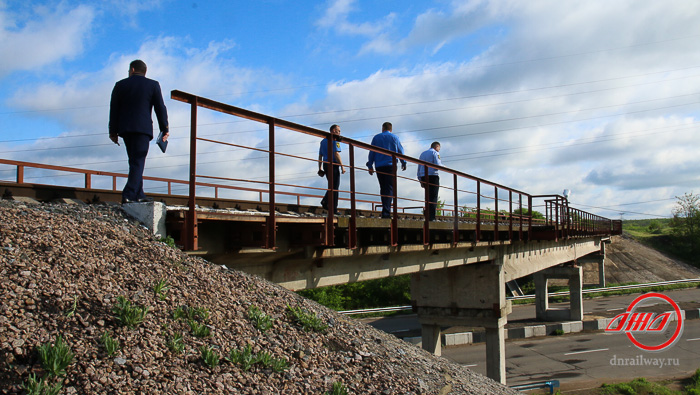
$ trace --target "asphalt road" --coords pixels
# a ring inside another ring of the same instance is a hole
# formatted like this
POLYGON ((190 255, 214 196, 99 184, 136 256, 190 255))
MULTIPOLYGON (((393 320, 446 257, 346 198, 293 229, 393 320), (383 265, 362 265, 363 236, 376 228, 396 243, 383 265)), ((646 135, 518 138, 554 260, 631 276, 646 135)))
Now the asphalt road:
MULTIPOLYGON (((562 383, 611 381, 622 379, 628 380, 638 377, 654 378, 687 377, 700 367, 700 320, 690 320, 685 322, 682 338, 668 350, 654 353, 641 350, 632 344, 624 334, 610 334, 602 332, 573 334, 556 337, 552 336, 539 338, 507 341, 506 348, 506 376, 508 385, 513 385, 557 379, 562 383)), ((485 345, 481 343, 472 345, 443 347, 443 357, 463 365, 481 374, 486 374, 485 357, 485 345)))
MULTIPOLYGON (((623 334, 599 332, 590 332, 506 341, 506 372, 508 385, 513 385, 557 379, 564 385, 575 383, 580 388, 581 384, 590 382, 592 387, 606 381, 630 380, 637 377, 658 378, 687 377, 700 367, 700 320, 687 320, 680 340, 667 350, 653 353, 639 349, 623 334)), ((486 373, 484 343, 470 345, 443 347, 442 356, 482 374, 486 373)), ((584 320, 602 317, 612 317, 622 312, 639 294, 584 300, 584 320)), ((399 336, 420 334, 420 327, 415 314, 361 320, 379 329, 399 336)), ((700 304, 700 288, 665 291, 682 309, 697 308, 700 304)), ((509 326, 537 323, 534 305, 516 305, 509 317, 509 326)), ((470 328, 444 328, 448 333, 470 328)))

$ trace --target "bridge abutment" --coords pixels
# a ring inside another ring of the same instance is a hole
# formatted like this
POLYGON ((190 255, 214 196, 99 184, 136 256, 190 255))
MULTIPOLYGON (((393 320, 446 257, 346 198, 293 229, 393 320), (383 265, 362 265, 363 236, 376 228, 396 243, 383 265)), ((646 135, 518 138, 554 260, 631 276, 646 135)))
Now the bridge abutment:
POLYGON ((424 349, 436 355, 441 355, 441 327, 446 326, 480 326, 486 328, 486 344, 487 376, 495 380, 505 384, 505 325, 507 321, 507 315, 511 310, 511 306, 505 297, 505 285, 502 258, 493 261, 414 273, 412 276, 411 287, 412 302, 418 314, 418 319, 422 326, 422 343, 424 349))

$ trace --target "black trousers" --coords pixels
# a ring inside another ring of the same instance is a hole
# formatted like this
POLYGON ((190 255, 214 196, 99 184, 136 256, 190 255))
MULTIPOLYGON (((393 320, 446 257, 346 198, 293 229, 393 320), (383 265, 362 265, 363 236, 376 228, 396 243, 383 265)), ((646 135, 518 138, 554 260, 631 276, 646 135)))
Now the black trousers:
POLYGON ((377 177, 379 182, 382 205, 382 218, 387 218, 391 217, 391 210, 393 202, 393 196, 394 192, 393 187, 393 166, 376 167, 377 177))
POLYGON ((436 213, 438 197, 439 187, 439 176, 435 175, 427 176, 427 181, 426 176, 422 176, 420 180, 423 184, 424 187, 428 186, 429 208, 429 220, 436 220, 436 213), (430 185, 425 185, 426 181, 430 185))
POLYGON ((137 133, 129 133, 122 136, 128 156, 129 170, 127 181, 122 193, 122 198, 134 201, 145 198, 146 196, 143 190, 143 174, 145 167, 145 163, 149 148, 149 144, 151 137, 145 134, 137 133))
MULTIPOLYGON (((338 196, 339 198, 338 190, 340 186, 340 165, 333 165, 333 185, 334 193, 333 197, 334 203, 333 211, 337 211, 338 205, 338 196)), ((329 165, 328 163, 324 163, 323 166, 324 171, 328 180, 328 188, 329 188, 321 202, 322 207, 328 210, 327 204, 328 200, 328 193, 330 192, 331 186, 328 169, 329 165)))

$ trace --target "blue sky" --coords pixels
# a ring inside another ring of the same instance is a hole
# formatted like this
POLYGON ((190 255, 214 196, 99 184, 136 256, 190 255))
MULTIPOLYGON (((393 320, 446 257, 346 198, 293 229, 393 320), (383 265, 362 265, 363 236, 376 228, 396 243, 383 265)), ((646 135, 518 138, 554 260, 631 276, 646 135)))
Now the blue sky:
MULTIPOLYGON (((181 90, 325 130, 333 123, 340 124, 344 135, 369 142, 385 120, 393 122, 408 154, 417 157, 434 139, 441 142, 444 165, 534 194, 560 193, 566 188, 573 191, 571 200, 576 206, 612 218, 634 218, 671 215, 675 196, 699 189, 698 128, 700 57, 695 45, 700 37, 700 3, 684 1, 591 1, 583 3, 552 1, 401 1, 397 0, 259 1, 11 1, 0 1, 0 158, 126 172, 125 152, 107 140, 107 120, 110 92, 116 81, 126 77, 129 61, 140 57, 149 65, 148 76, 161 82, 169 112, 173 141, 166 156, 151 149, 146 174, 186 179, 189 107, 169 99, 171 89, 181 90)), ((267 171, 258 154, 202 146, 201 171, 211 175, 254 180, 263 178, 267 171)), ((200 114, 201 133, 243 145, 266 148, 264 128, 209 113, 200 114)), ((280 160, 281 178, 290 184, 323 187, 314 163, 280 160)), ((316 159, 318 139, 281 133, 279 143, 288 153, 316 159)), ((358 173, 358 187, 376 193, 376 180, 358 173)), ((12 179, 13 169, 0 166, 0 179, 12 179)), ((38 172, 30 182, 51 182, 52 177, 38 172)))

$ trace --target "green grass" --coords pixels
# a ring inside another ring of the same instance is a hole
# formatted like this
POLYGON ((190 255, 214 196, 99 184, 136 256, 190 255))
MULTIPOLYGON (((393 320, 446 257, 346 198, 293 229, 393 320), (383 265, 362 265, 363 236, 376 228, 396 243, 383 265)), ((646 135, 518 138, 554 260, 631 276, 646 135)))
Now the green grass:
POLYGON ((44 370, 50 376, 61 376, 65 374, 65 370, 71 363, 75 355, 71 351, 69 346, 66 344, 61 336, 57 335, 53 344, 47 342, 38 348, 38 351, 42 366, 44 370))
POLYGON ((602 384, 600 393, 606 395, 681 395, 682 393, 678 391, 673 391, 658 383, 651 382, 644 378, 637 378, 627 383, 609 384, 602 384))
POLYGON ((148 311, 148 307, 134 305, 123 296, 118 296, 116 305, 113 307, 113 311, 121 324, 132 329, 139 325, 143 322, 148 311))

